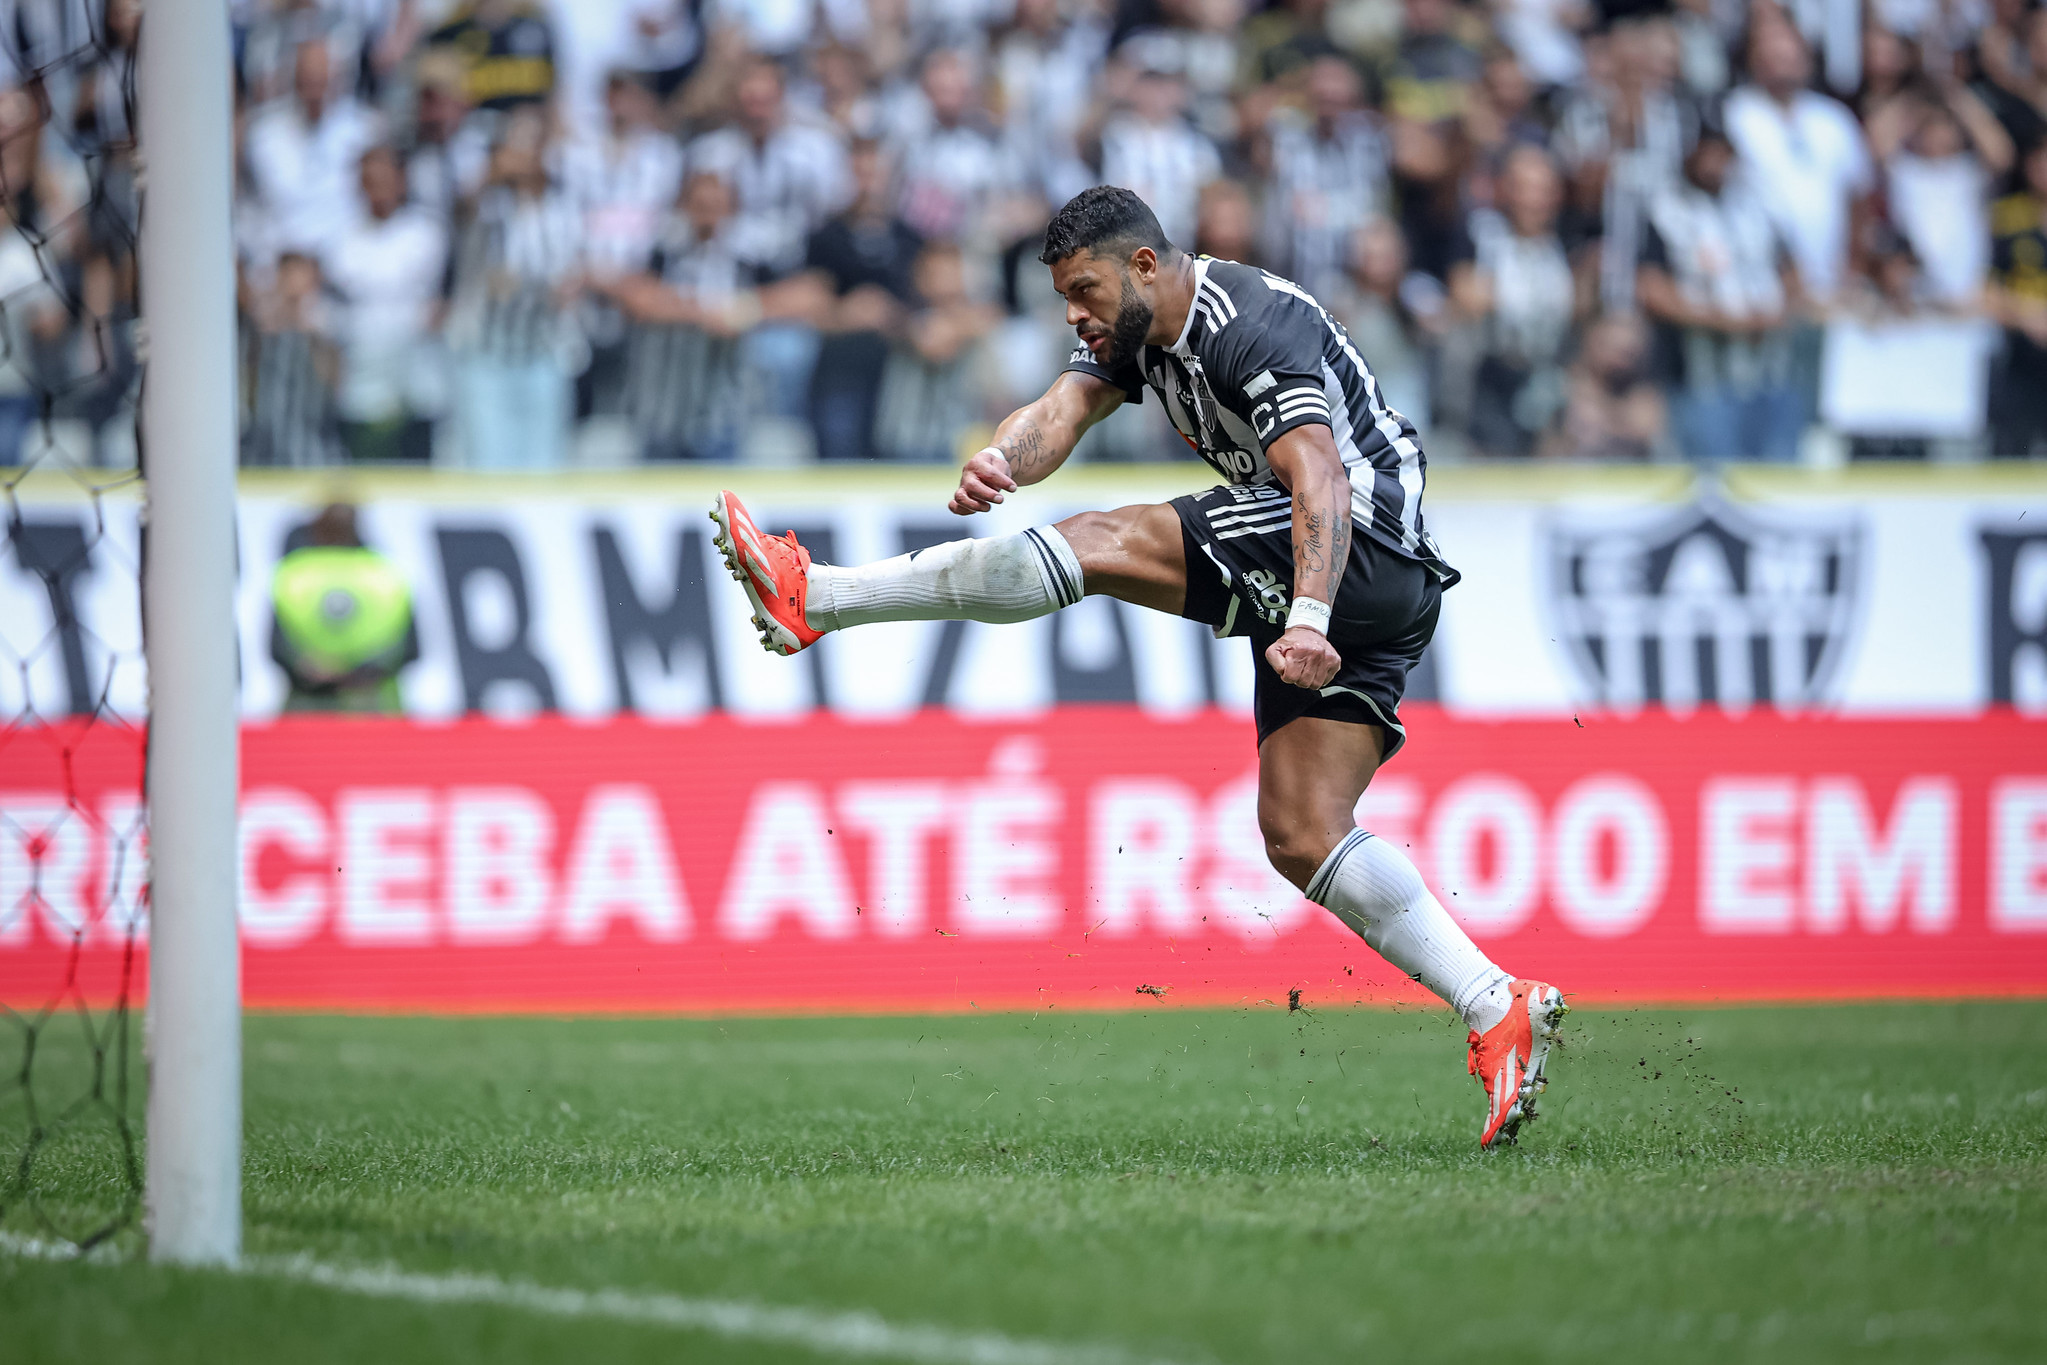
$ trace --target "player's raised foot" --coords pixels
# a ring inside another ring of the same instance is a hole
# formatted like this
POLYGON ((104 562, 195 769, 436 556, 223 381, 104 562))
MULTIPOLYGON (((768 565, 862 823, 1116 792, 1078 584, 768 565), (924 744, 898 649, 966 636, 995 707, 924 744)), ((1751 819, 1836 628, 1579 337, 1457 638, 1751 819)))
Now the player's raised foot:
POLYGON ((1515 1142, 1522 1124, 1536 1117, 1535 1099, 1546 1088, 1546 1064, 1552 1046, 1556 1044, 1560 1024, 1570 1009, 1559 990, 1545 983, 1516 979, 1512 984, 1512 1003, 1505 1017, 1483 1035, 1473 1030, 1469 1036, 1469 1071, 1480 1079, 1489 1103, 1480 1146, 1486 1149, 1515 1142))
POLYGON ((719 492, 709 515, 718 528, 713 539, 733 577, 742 584, 754 608, 753 623, 760 633, 762 646, 771 652, 792 656, 818 639, 824 633, 808 627, 805 615, 810 555, 791 531, 781 538, 763 535, 739 499, 729 491, 719 492))

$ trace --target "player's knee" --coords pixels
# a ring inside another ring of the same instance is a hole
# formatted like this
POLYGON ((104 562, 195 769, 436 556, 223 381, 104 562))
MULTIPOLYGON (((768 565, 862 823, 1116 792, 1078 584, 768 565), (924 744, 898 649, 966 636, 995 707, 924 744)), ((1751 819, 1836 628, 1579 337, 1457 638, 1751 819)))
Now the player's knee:
POLYGON ((1067 542, 1082 566, 1084 573, 1093 574, 1114 571, 1116 558, 1121 554, 1125 528, 1120 524, 1116 513, 1097 511, 1085 511, 1056 522, 1054 528, 1067 542))
POLYGON ((1268 859, 1273 867, 1297 886, 1305 887, 1335 845, 1325 829, 1325 821, 1282 806, 1260 807, 1259 820, 1268 859))

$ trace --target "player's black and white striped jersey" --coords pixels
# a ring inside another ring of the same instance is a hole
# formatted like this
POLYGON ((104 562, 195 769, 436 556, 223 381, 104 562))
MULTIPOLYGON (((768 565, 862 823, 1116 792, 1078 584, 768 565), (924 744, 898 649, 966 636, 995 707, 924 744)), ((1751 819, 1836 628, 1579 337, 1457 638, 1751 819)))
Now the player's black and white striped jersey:
POLYGON ((1065 367, 1114 383, 1135 403, 1149 384, 1183 437, 1226 481, 1244 489, 1243 524, 1247 533, 1291 518, 1291 501, 1264 455, 1271 443, 1299 425, 1329 425, 1351 480, 1356 527, 1387 547, 1452 574, 1426 529, 1422 511, 1426 463, 1412 422, 1387 405, 1376 379, 1342 327, 1308 292, 1289 280, 1237 263, 1198 256, 1194 303, 1178 341, 1167 347, 1145 345, 1136 363, 1111 372, 1083 345, 1075 349, 1065 367))

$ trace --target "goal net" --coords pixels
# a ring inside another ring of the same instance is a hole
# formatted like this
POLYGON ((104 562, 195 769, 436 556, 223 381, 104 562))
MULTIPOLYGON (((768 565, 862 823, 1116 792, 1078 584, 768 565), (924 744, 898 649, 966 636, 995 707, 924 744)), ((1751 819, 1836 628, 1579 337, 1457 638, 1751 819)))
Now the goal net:
POLYGON ((8 7, 0 44, 0 494, 0 903, 0 1234, 92 1247, 135 1226, 143 1195, 140 1041, 135 1019, 147 935, 148 853, 143 782, 148 701, 141 624, 141 497, 136 435, 143 343, 139 314, 135 66, 140 10, 137 0, 28 0, 8 7))

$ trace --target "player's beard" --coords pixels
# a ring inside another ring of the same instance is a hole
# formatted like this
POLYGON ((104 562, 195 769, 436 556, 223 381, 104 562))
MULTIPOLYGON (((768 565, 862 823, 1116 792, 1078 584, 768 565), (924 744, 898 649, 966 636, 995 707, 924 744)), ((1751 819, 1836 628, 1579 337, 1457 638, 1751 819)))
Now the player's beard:
POLYGON ((1154 322, 1154 309, 1140 298, 1134 290, 1129 274, 1126 270, 1122 275, 1118 317, 1110 336, 1110 343, 1105 360, 1111 369, 1135 362, 1154 322))

